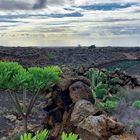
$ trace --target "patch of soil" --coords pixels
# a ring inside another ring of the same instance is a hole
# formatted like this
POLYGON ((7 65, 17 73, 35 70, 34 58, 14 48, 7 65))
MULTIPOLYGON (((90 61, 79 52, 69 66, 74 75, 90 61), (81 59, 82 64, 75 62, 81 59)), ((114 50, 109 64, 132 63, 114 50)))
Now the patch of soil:
MULTIPOLYGON (((16 114, 16 112, 9 96, 6 92, 2 91, 0 91, 0 138, 1 138, 6 135, 8 135, 8 131, 12 131, 15 127, 16 125, 16 127, 20 127, 22 126, 22 122, 21 118, 17 112, 16 114)), ((32 113, 29 117, 28 119, 30 123, 28 124, 31 125, 37 126, 41 127, 41 121, 44 114, 44 112, 42 108, 43 103, 43 99, 41 97, 40 100, 37 101, 35 107, 33 109, 32 113)), ((19 99, 22 99, 21 93, 20 95, 19 93, 17 94, 19 99)), ((28 99, 31 99, 31 95, 28 95, 28 99)), ((15 133, 17 133, 16 131, 15 133)))

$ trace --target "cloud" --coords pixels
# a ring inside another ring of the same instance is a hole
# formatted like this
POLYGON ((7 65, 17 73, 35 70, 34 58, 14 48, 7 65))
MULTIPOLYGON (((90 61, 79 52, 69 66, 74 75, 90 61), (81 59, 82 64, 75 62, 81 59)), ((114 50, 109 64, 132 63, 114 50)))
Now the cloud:
POLYGON ((82 17, 84 15, 78 12, 71 12, 73 13, 63 14, 51 14, 47 16, 54 18, 58 18, 71 17, 82 17))
POLYGON ((32 0, 28 1, 18 0, 0 0, 0 9, 3 10, 25 10, 40 9, 45 8, 47 3, 47 0, 32 0))
POLYGON ((47 7, 46 6, 47 0, 37 0, 37 2, 33 5, 33 9, 39 9, 47 7))
POLYGON ((126 8, 130 7, 134 5, 137 5, 137 3, 128 3, 124 4, 118 3, 113 3, 109 4, 96 4, 92 5, 80 6, 78 7, 86 10, 100 10, 107 11, 112 10, 110 11, 118 9, 126 8))
POLYGON ((140 3, 140 0, 122 0, 124 1, 120 0, 72 0, 74 1, 74 5, 79 6, 95 5, 98 4, 96 5, 101 4, 113 4, 111 3, 120 4, 137 3, 140 3))
POLYGON ((60 6, 66 4, 71 4, 71 2, 66 0, 32 0, 28 1, 20 0, 0 0, 0 9, 3 10, 27 10, 42 9, 47 7, 45 6, 57 6, 55 5, 59 6, 58 5, 60 6))
POLYGON ((119 39, 121 40, 120 43, 121 45, 122 39, 125 39, 127 44, 127 39, 131 40, 133 44, 140 43, 140 41, 137 40, 140 35, 140 26, 138 26, 140 23, 140 0, 94 0, 27 0, 29 1, 21 0, 0 0, 0 21, 1 25, 0 26, 1 34, 7 34, 7 36, 12 38, 16 43, 16 37, 25 36, 21 40, 27 39, 31 41, 36 40, 40 40, 40 42, 46 42, 53 41, 50 43, 59 44, 65 42, 66 44, 77 43, 89 44, 94 41, 98 43, 107 44, 112 45, 108 43, 110 41, 114 42, 115 39, 119 44, 119 39), (41 41, 42 35, 45 39, 41 41), (7 4, 7 7, 3 6, 7 4), (23 5, 21 7, 17 5, 23 5), (15 35, 13 38, 13 33, 15 35))
POLYGON ((5 0, 0 0, 0 9, 5 10, 9 10, 22 9, 22 10, 25 9, 26 9, 26 10, 31 8, 31 5, 28 3, 23 1, 19 1, 5 0))

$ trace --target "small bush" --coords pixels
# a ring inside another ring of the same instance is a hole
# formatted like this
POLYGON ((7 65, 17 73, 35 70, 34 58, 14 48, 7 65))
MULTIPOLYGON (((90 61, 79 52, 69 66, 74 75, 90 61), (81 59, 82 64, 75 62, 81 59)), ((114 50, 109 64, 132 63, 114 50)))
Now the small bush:
POLYGON ((105 102, 100 102, 96 104, 96 108, 103 110, 105 110, 110 113, 114 111, 116 108, 118 104, 118 101, 113 100, 115 101, 112 100, 108 100, 105 102))
POLYGON ((134 108, 139 109, 140 109, 140 100, 136 100, 138 101, 135 101, 132 105, 134 108))
POLYGON ((92 45, 87 48, 93 49, 91 48, 96 48, 96 45, 92 45))
POLYGON ((110 113, 114 111, 118 104, 118 102, 114 101, 107 101, 105 104, 105 108, 106 108, 109 113, 110 111, 110 113))

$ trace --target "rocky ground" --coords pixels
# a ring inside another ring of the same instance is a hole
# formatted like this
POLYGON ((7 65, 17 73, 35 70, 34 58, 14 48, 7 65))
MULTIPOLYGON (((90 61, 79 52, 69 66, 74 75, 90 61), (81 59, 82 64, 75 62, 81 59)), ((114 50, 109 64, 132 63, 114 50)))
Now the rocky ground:
MULTIPOLYGON (((6 92, 2 91, 0 91, 0 138, 3 138, 1 137, 6 136, 14 134, 18 130, 22 131, 22 126, 21 128, 22 123, 20 115, 16 112, 14 105, 12 104, 10 96, 6 92)), ((43 110, 43 101, 44 96, 42 94, 40 98, 37 102, 34 108, 33 109, 32 113, 29 117, 28 119, 29 121, 29 125, 30 129, 35 129, 39 127, 41 127, 41 120, 43 117, 45 113, 43 110)), ((22 94, 18 93, 17 95, 20 100, 22 99, 22 94)), ((28 94, 28 99, 31 99, 31 94, 28 94)))
POLYGON ((87 66, 100 65, 107 63, 116 61, 129 60, 135 60, 140 59, 140 55, 139 57, 140 52, 140 48, 117 48, 112 47, 100 48, 92 48, 94 49, 88 48, 81 48, 77 47, 71 48, 36 48, 12 47, 0 47, 0 60, 15 60, 21 63, 25 66, 34 66, 57 65, 63 65, 76 66, 83 65, 87 66))
MULTIPOLYGON (((104 112, 97 110, 91 105, 94 101, 92 99, 90 95, 90 83, 88 79, 82 76, 75 76, 71 71, 67 70, 67 67, 72 68, 76 68, 74 72, 78 72, 82 75, 88 68, 93 67, 107 68, 122 62, 131 61, 137 61, 139 62, 129 66, 125 70, 128 74, 123 73, 119 75, 122 80, 121 86, 126 86, 125 91, 127 91, 126 88, 129 88, 125 95, 134 93, 134 99, 138 99, 137 93, 138 95, 140 91, 139 87, 140 67, 139 59, 140 61, 140 48, 94 48, 92 49, 86 48, 23 48, 10 48, 0 47, 0 60, 9 61, 16 61, 20 63, 26 67, 32 66, 36 66, 57 65, 61 66, 66 73, 62 76, 62 81, 54 88, 52 92, 46 95, 41 95, 41 97, 38 101, 29 119, 30 123, 29 129, 34 129, 41 128, 43 125, 51 130, 51 139, 56 140, 64 128, 67 132, 72 131, 79 134, 83 139, 83 140, 87 140, 87 137, 92 140, 92 136, 99 140, 107 139, 112 140, 117 140, 125 138, 129 140, 137 140, 136 135, 140 138, 140 127, 138 126, 133 129, 134 135, 123 133, 121 135, 121 131, 123 131, 125 126, 131 126, 137 118, 137 121, 140 116, 140 112, 131 108, 132 100, 126 98, 125 101, 120 102, 119 106, 111 117, 104 112), (98 127, 98 126, 102 125, 102 128, 98 127), (80 120, 79 117, 83 117, 80 120), (89 125, 88 122, 92 122, 89 125), (98 132, 99 129, 102 132, 98 132), (116 118, 117 120, 113 119, 116 118)), ((11 134, 14 132, 18 132, 18 130, 22 130, 21 123, 21 119, 18 115, 14 110, 10 101, 10 99, 6 92, 0 91, 0 138, 7 135, 11 134)), ((19 98, 22 98, 20 94, 18 94, 19 98)), ((29 100, 31 95, 29 93, 29 100)))

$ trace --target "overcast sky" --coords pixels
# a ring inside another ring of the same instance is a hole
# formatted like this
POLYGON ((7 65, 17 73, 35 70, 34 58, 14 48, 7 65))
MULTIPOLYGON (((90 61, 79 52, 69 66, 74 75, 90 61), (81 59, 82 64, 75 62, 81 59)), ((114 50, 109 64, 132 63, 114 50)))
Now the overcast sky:
POLYGON ((11 46, 76 46, 79 44, 83 45, 87 45, 95 44, 98 46, 140 46, 140 0, 27 0, 29 1, 21 0, 0 0, 0 45, 11 46))

